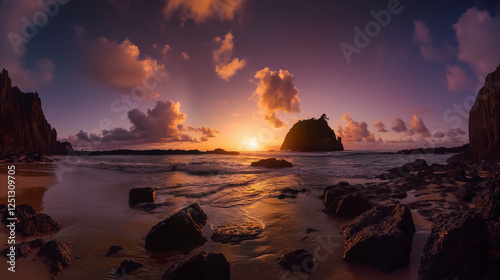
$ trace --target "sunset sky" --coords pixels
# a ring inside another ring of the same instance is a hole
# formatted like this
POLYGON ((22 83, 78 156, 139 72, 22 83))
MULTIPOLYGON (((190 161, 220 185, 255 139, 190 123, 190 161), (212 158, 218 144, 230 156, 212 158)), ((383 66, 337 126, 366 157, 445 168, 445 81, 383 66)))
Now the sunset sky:
POLYGON ((120 148, 211 149, 219 147, 229 150, 278 149, 286 133, 296 121, 326 114, 335 133, 342 137, 345 149, 371 149, 384 150, 428 146, 458 146, 468 141, 467 128, 468 111, 487 74, 500 64, 500 4, 496 1, 416 1, 404 0, 364 1, 326 0, 321 1, 287 0, 98 0, 0 0, 0 67, 8 70, 13 83, 25 91, 38 91, 45 115, 51 125, 57 129, 59 139, 69 139, 77 149, 107 150, 120 148))

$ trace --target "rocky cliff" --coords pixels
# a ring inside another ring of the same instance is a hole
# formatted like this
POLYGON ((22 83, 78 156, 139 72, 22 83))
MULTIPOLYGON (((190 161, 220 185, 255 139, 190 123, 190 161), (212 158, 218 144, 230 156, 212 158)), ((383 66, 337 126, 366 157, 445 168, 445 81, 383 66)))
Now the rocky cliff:
POLYGON ((28 154, 37 153, 48 154, 68 152, 71 147, 70 143, 63 143, 56 141, 57 133, 46 120, 41 107, 41 101, 37 93, 23 93, 18 87, 13 87, 7 71, 4 68, 0 75, 0 153, 5 155, 8 154, 28 154))
POLYGON ((469 135, 470 151, 477 159, 500 159, 500 65, 494 72, 489 74, 486 79, 483 87, 479 92, 476 98, 474 106, 471 109, 469 115, 469 135))
POLYGON ((329 127, 326 115, 324 114, 318 119, 313 118, 306 120, 301 120, 294 125, 287 134, 280 150, 288 150, 305 152, 308 151, 338 151, 344 149, 340 137, 337 138, 333 130, 329 127))

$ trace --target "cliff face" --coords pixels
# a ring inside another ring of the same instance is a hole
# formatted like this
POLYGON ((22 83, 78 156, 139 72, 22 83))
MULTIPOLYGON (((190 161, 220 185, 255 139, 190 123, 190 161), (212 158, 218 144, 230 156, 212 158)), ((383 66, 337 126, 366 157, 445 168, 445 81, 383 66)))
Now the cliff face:
POLYGON ((41 105, 41 101, 37 93, 23 93, 18 87, 13 87, 7 71, 4 69, 0 75, 0 152, 6 154, 18 154, 41 153, 45 154, 58 153, 63 153, 69 143, 63 143, 56 141, 57 133, 46 120, 43 113, 41 105))
POLYGON ((485 84, 476 97, 475 103, 469 113, 469 135, 470 151, 477 159, 500 159, 500 65, 495 72, 489 74, 485 80, 485 84))
POLYGON ((337 138, 333 130, 328 126, 326 115, 322 115, 319 119, 315 119, 301 120, 294 125, 287 134, 281 148, 282 150, 303 151, 301 152, 310 151, 335 151, 344 150, 340 137, 337 138))

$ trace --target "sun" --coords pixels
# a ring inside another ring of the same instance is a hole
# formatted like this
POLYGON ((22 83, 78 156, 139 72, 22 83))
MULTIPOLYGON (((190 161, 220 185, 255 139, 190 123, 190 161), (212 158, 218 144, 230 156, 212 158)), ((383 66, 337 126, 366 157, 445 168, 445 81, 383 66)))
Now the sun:
POLYGON ((258 140, 254 137, 250 138, 249 138, 245 141, 246 143, 246 145, 249 150, 254 150, 258 149, 259 145, 259 144, 258 140))

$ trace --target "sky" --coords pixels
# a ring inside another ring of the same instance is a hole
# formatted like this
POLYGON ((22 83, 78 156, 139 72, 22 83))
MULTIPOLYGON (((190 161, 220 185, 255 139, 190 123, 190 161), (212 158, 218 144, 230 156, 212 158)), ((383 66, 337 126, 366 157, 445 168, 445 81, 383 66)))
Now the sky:
POLYGON ((468 112, 487 75, 500 65, 500 5, 498 1, 324 0, 309 1, 297 0, 87 0, 0 0, 0 68, 7 69, 14 84, 24 91, 37 91, 41 98, 45 117, 57 130, 59 140, 71 141, 76 150, 145 149, 176 149, 277 150, 289 129, 299 120, 327 115, 331 127, 349 150, 392 150, 421 147, 458 146, 468 142, 468 112))

